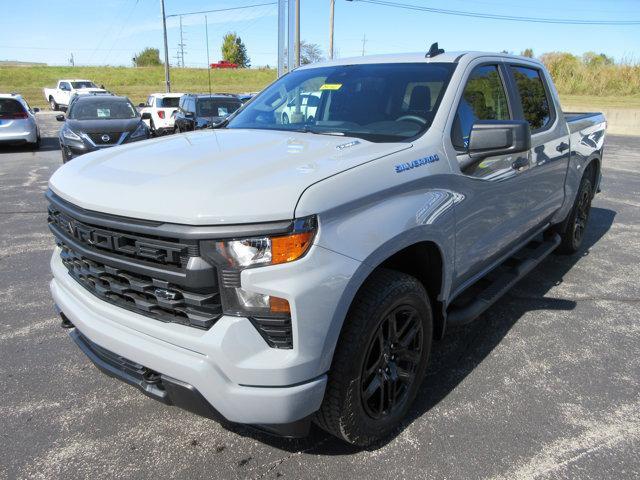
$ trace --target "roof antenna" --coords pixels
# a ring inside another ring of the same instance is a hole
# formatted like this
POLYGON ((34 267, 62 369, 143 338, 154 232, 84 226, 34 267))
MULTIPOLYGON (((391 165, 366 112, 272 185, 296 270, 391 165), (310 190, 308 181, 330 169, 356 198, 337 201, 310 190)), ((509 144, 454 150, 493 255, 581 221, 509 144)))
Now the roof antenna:
POLYGON ((429 50, 425 56, 425 58, 432 58, 438 55, 445 53, 445 50, 438 47, 438 42, 436 42, 431 45, 429 50))

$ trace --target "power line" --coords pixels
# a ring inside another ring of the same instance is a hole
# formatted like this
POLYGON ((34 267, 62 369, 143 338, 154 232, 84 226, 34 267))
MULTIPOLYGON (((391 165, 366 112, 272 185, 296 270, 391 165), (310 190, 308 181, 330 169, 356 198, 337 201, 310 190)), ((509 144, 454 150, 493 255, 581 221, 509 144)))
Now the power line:
POLYGON ((640 25, 640 20, 585 20, 535 17, 527 17, 503 15, 464 11, 451 10, 407 4, 393 2, 381 0, 347 0, 351 1, 416 11, 421 11, 449 15, 477 18, 481 18, 498 20, 537 23, 556 24, 583 25, 613 25, 617 26, 634 25, 640 25))
POLYGON ((238 7, 234 7, 219 9, 200 11, 180 13, 168 15, 165 17, 168 18, 179 16, 183 16, 222 12, 237 10, 252 8, 257 7, 271 5, 276 5, 278 2, 267 2, 269 3, 264 3, 248 5, 238 7))

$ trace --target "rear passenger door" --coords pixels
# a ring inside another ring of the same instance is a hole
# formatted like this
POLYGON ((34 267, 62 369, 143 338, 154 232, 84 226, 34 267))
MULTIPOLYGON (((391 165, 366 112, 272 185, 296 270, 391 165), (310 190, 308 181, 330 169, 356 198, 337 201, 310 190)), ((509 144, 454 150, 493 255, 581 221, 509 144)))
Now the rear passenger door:
POLYGON ((527 202, 532 214, 532 221, 536 224, 544 224, 561 206, 564 199, 564 186, 569 158, 569 134, 566 124, 556 110, 555 104, 549 81, 546 77, 544 71, 534 64, 514 63, 508 63, 509 77, 516 95, 515 109, 517 117, 525 120, 529 123, 532 135, 532 139, 530 156, 531 160, 528 176, 527 202))

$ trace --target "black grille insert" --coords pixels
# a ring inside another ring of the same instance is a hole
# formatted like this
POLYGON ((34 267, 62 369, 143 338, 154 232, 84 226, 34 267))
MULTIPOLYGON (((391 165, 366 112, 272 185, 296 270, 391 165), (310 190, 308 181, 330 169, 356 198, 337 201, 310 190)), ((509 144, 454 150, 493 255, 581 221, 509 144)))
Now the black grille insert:
POLYGON ((135 274, 88 259, 75 252, 58 239, 61 250, 61 258, 70 275, 91 293, 103 300, 123 308, 166 322, 177 323, 203 329, 209 329, 222 314, 222 309, 218 290, 201 293, 184 290, 181 286, 172 284, 166 281, 148 276, 135 274))
POLYGON ((273 348, 286 349, 292 349, 293 347, 291 319, 287 318, 250 318, 250 320, 269 346, 273 348))
POLYGON ((159 238, 147 235, 130 233, 80 222, 61 211, 51 204, 48 210, 48 221, 51 227, 57 228, 61 233, 72 238, 84 246, 93 250, 110 252, 117 255, 162 265, 174 266, 182 268, 186 266, 190 257, 194 257, 199 255, 198 241, 182 242, 175 239, 159 238))

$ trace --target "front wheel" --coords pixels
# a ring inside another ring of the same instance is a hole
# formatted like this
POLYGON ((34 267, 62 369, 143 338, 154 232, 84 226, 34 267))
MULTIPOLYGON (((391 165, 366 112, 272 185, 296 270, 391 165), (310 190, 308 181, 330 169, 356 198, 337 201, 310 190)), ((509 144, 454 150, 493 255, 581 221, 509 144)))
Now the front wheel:
POLYGON ((569 217, 566 229, 561 235, 561 242, 558 248, 559 253, 568 254, 576 253, 581 247, 588 222, 590 216, 591 204, 593 197, 593 185, 586 171, 580 183, 579 190, 569 217))
POLYGON ((282 117, 282 123, 284 124, 288 124, 290 123, 288 115, 285 112, 282 117))
POLYGON ((386 437, 398 428, 415 398, 426 368, 431 347, 433 320, 429 297, 422 284, 412 276, 392 270, 381 269, 373 274, 359 292, 347 316, 334 357, 323 402, 315 420, 320 427, 339 438, 357 446, 367 446, 386 437))
POLYGON ((52 111, 59 111, 59 106, 56 102, 53 97, 50 97, 49 102, 50 107, 52 111))

